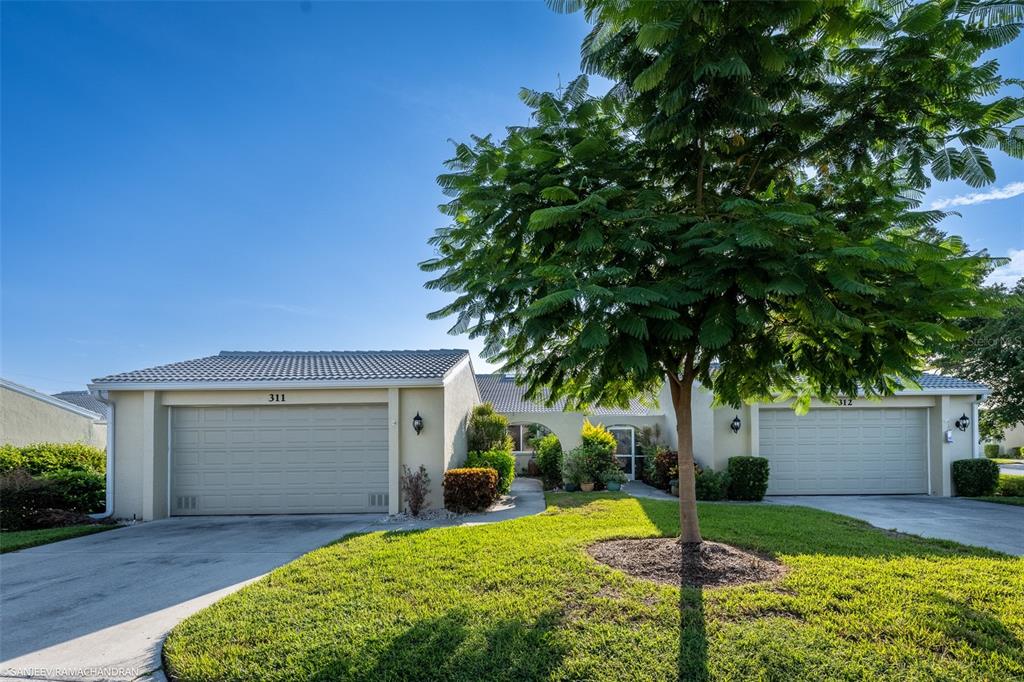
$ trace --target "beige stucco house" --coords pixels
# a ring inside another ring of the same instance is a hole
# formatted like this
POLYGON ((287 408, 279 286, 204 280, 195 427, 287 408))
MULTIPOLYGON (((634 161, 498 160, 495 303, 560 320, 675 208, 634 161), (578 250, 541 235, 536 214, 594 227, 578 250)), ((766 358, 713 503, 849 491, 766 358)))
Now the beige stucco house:
MULTIPOLYGON (((977 408, 989 390, 979 383, 926 373, 918 379, 921 389, 909 389, 879 401, 857 396, 832 405, 814 401, 808 414, 797 416, 788 402, 747 405, 740 409, 712 408, 712 395, 698 384, 693 385, 692 407, 694 452, 697 463, 715 470, 724 470, 730 457, 741 455, 765 456, 770 461, 769 495, 855 494, 912 494, 953 495, 949 466, 954 460, 978 457, 977 408)), ((505 375, 478 375, 482 397, 508 416, 512 425, 539 424, 557 435, 567 449, 580 443, 579 434, 584 418, 606 425, 619 439, 619 461, 630 477, 638 476, 643 463, 642 452, 636 448, 637 436, 644 427, 657 426, 665 446, 676 449, 676 421, 667 386, 649 405, 637 400, 626 410, 599 408, 587 413, 563 411, 561 402, 549 408, 540 401, 526 401, 523 396, 525 389, 505 375)), ((517 457, 521 469, 531 453, 525 444, 517 457)))
MULTIPOLYGON (((0 444, 25 445, 40 442, 56 442, 60 443, 81 442, 100 448, 106 447, 107 433, 107 421, 101 407, 89 409, 74 402, 46 394, 5 379, 0 379, 0 444)), ((102 405, 94 398, 89 398, 97 405, 102 405)))
MULTIPOLYGON (((623 410, 598 409, 586 414, 523 399, 523 388, 507 375, 475 375, 466 350, 421 351, 233 352, 95 379, 90 391, 111 405, 108 456, 108 508, 116 518, 157 519, 172 515, 213 514, 396 512, 401 508, 400 487, 401 468, 425 466, 432 481, 431 504, 440 508, 442 472, 465 462, 467 422, 473 405, 488 401, 509 418, 521 468, 531 457, 525 432, 536 423, 557 434, 566 450, 578 444, 580 428, 587 417, 610 428, 619 440, 619 461, 630 476, 643 464, 635 443, 640 429, 655 426, 668 446, 675 448, 675 421, 666 393, 623 410)), ((979 384, 935 375, 924 375, 919 389, 876 402, 856 397, 834 405, 815 404, 807 415, 797 417, 787 404, 751 405, 740 410, 712 409, 710 394, 694 385, 694 451, 701 464, 721 470, 732 455, 761 455, 771 460, 770 494, 910 493, 951 495, 950 462, 977 455, 976 408, 988 390, 979 384)))

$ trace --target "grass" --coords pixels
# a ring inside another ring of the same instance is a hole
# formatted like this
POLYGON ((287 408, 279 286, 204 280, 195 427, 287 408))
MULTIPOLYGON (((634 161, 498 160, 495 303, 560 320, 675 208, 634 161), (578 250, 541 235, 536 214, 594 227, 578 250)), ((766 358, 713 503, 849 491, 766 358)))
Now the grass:
POLYGON ((306 555, 179 624, 170 634, 164 649, 168 669, 180 680, 553 680, 854 679, 905 680, 1021 679, 1024 669, 1024 561, 986 550, 880 531, 854 519, 800 507, 705 503, 699 508, 705 537, 773 555, 790 569, 778 583, 711 589, 678 589, 633 578, 592 561, 583 549, 600 538, 669 536, 678 532, 676 503, 607 494, 550 494, 546 513, 493 525, 410 532, 380 532, 353 536, 306 555))
POLYGON ((1020 496, 984 496, 982 497, 969 498, 979 501, 988 502, 1018 506, 1024 506, 1024 497, 1020 496))
POLYGON ((998 464, 1024 464, 1024 459, 1018 458, 990 458, 998 464))
POLYGON ((0 532, 0 553, 15 551, 103 531, 116 527, 112 525, 98 524, 88 524, 45 529, 20 531, 6 531, 0 532))

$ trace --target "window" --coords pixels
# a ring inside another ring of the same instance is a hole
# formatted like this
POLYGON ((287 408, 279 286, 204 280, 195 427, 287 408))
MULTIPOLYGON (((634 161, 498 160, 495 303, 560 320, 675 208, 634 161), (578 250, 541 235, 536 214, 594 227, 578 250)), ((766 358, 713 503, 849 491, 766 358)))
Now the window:
POLYGON ((541 424, 513 424, 508 427, 508 432, 513 442, 513 452, 530 453, 534 452, 536 441, 548 434, 551 431, 541 424))
POLYGON ((615 453, 620 466, 629 477, 633 479, 635 472, 634 462, 635 446, 635 433, 633 427, 626 426, 612 427, 607 430, 616 438, 617 445, 615 453))

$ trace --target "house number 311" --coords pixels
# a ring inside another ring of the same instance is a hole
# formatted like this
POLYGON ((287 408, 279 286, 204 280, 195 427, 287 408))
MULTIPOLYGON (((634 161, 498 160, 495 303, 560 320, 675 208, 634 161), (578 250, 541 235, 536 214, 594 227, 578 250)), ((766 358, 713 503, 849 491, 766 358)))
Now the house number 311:
POLYGON ((269 402, 285 402, 285 394, 271 393, 269 395, 269 402))

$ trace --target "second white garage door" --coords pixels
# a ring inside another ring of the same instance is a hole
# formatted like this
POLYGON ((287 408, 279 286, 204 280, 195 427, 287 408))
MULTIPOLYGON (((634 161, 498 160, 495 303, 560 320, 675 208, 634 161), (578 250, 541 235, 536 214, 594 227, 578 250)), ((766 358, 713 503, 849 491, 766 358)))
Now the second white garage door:
POLYGON ((388 505, 388 426, 386 405, 312 405, 304 406, 200 407, 172 407, 171 428, 171 513, 175 515, 386 512, 388 505))
POLYGON ((814 409, 802 417, 787 409, 760 410, 759 415, 759 453, 770 461, 769 495, 859 494, 906 494, 927 493, 926 409, 856 408, 814 409))

